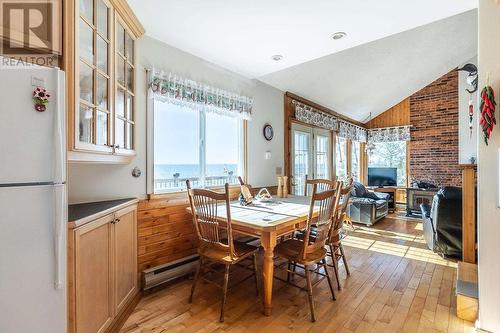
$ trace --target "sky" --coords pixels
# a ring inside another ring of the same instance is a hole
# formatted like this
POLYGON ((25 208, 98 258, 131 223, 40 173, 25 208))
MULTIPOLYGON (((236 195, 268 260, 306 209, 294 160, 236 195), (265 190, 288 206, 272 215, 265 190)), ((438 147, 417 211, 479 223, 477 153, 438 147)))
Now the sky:
MULTIPOLYGON (((155 118, 154 125, 154 148, 155 164, 199 164, 200 131, 199 126, 200 119, 199 115, 200 111, 159 101, 154 101, 155 118)), ((206 129, 206 164, 238 164, 238 137, 238 119, 211 114, 207 114, 206 129)))

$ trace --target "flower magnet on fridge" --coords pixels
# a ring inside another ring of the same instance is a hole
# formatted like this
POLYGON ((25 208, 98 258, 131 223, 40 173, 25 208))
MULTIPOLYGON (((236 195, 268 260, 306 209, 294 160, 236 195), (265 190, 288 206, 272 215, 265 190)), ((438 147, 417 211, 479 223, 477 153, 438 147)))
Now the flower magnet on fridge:
POLYGON ((34 107, 36 111, 40 112, 44 112, 49 102, 50 95, 45 88, 37 87, 33 92, 33 102, 35 103, 34 107))

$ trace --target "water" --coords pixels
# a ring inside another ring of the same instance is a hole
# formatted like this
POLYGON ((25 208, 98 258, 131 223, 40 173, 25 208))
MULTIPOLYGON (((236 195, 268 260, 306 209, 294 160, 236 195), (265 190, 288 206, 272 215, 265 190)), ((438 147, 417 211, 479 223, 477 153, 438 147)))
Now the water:
MULTIPOLYGON (((170 179, 174 178, 174 174, 179 173, 179 178, 182 179, 198 177, 200 174, 200 166, 196 164, 157 164, 154 166, 155 170, 155 179, 170 179)), ((238 176, 237 168, 237 164, 207 164, 206 167, 207 177, 218 176, 228 176, 231 171, 234 177, 238 176)))

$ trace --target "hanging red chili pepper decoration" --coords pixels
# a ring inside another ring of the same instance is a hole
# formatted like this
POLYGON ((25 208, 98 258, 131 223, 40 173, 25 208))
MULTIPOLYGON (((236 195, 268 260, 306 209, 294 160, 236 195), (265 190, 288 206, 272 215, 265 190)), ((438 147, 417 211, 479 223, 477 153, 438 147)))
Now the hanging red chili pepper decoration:
POLYGON ((492 88, 488 85, 481 91, 481 100, 480 109, 481 113, 480 124, 482 128, 484 140, 486 145, 488 145, 488 141, 490 138, 491 133, 496 122, 495 115, 495 111, 496 105, 494 92, 492 88))

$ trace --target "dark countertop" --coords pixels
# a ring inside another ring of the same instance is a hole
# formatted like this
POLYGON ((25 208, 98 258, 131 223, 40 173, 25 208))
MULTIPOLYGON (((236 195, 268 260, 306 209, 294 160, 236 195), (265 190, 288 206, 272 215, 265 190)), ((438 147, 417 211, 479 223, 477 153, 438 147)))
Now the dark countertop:
POLYGON ((92 202, 76 204, 72 204, 68 206, 68 222, 73 222, 84 219, 97 214, 110 210, 114 208, 128 203, 137 202, 137 198, 127 198, 123 199, 105 201, 92 202))

